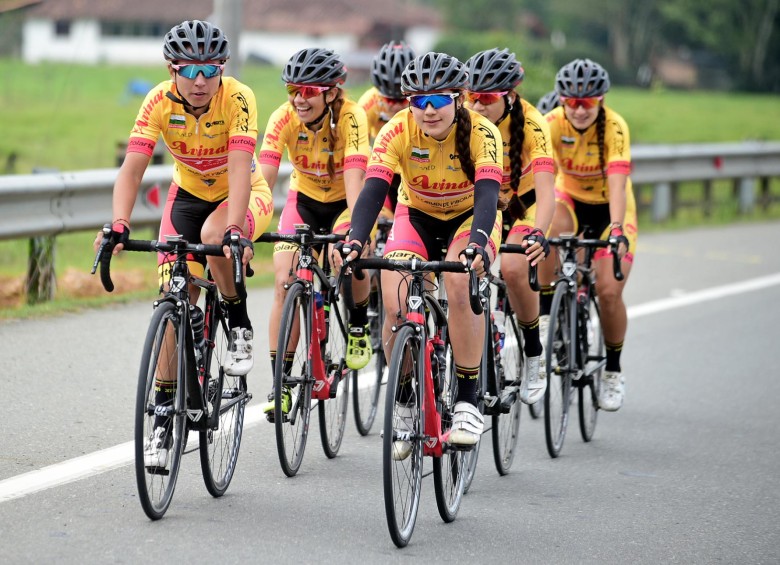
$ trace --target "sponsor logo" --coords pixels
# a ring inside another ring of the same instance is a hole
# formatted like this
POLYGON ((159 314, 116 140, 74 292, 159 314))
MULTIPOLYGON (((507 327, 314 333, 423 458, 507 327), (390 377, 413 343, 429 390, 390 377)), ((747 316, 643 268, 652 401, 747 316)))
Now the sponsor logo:
POLYGON ((226 121, 222 120, 216 120, 212 122, 206 122, 205 125, 208 128, 218 125, 224 125, 226 121))
POLYGON ((169 128, 178 129, 186 129, 186 117, 183 115, 175 114, 171 114, 169 121, 169 128))
POLYGON ((203 410, 187 409, 187 415, 189 419, 195 422, 199 421, 203 415, 203 410))
POLYGON ((430 162, 430 149, 420 148, 412 146, 411 151, 410 159, 413 161, 422 162, 430 162))

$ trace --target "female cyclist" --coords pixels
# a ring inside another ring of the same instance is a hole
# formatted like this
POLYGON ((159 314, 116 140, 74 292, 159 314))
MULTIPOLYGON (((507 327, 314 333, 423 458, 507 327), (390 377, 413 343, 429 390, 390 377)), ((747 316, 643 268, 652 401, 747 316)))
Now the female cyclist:
POLYGON ((530 288, 528 280, 529 265, 536 265, 549 254, 549 245, 545 238, 554 212, 554 164, 548 126, 539 112, 529 103, 521 98, 515 89, 523 81, 524 71, 514 54, 505 49, 490 49, 476 54, 468 60, 469 82, 467 97, 471 108, 498 126, 503 142, 503 179, 499 198, 506 207, 503 219, 507 230, 506 243, 527 246, 526 256, 507 252, 501 256, 501 272, 506 283, 510 300, 523 333, 526 372, 521 384, 520 397, 524 403, 533 404, 543 397, 547 381, 543 365, 542 345, 539 333, 539 295, 530 288))
MULTIPOLYGON (((550 130, 557 168, 556 185, 556 207, 551 232, 554 237, 565 232, 582 233, 585 238, 614 238, 620 242, 618 251, 625 279, 617 282, 612 272, 612 263, 609 250, 601 250, 594 256, 602 324, 607 354, 605 372, 601 380, 599 408, 613 412, 621 408, 624 398, 624 378, 621 371, 620 358, 627 327, 627 315, 622 293, 630 272, 635 252, 638 231, 635 200, 629 175, 631 167, 629 131, 623 118, 603 103, 610 84, 609 76, 603 67, 588 59, 576 59, 561 68, 556 75, 556 90, 562 104, 546 115, 550 130)), ((540 268, 540 281, 542 285, 542 314, 549 314, 551 303, 549 287, 553 277, 553 262, 540 268)))
MULTIPOLYGON (((368 133, 365 111, 346 96, 341 86, 346 80, 347 70, 340 56, 326 48, 308 48, 299 51, 290 58, 282 72, 282 80, 287 84, 288 100, 275 111, 269 119, 259 158, 262 173, 272 188, 278 177, 278 168, 285 148, 293 168, 287 200, 279 221, 278 232, 294 234, 296 224, 306 223, 317 232, 347 233, 350 226, 350 215, 362 187, 369 153, 368 133)), ((351 369, 360 369, 368 364, 372 351, 367 328, 368 278, 353 283, 357 307, 351 311, 346 362, 351 369)), ((281 242, 274 246, 275 289, 269 324, 269 339, 272 370, 277 360, 276 345, 282 308, 286 292, 284 286, 289 281, 298 245, 281 242)), ((274 391, 264 409, 270 422, 273 417, 274 391)))
MULTIPOLYGON (((413 60, 402 73, 402 90, 409 102, 409 108, 398 112, 381 130, 374 144, 365 185, 358 200, 347 249, 352 248, 346 259, 353 260, 365 244, 389 189, 394 173, 400 170, 401 180, 393 230, 384 249, 386 258, 438 260, 442 258, 442 242, 446 245, 446 259, 466 261, 464 251, 468 246, 474 249, 473 268, 481 275, 495 257, 500 238, 501 222, 497 204, 503 164, 500 133, 490 121, 464 107, 462 96, 469 77, 465 66, 454 57, 441 53, 428 53, 413 60)), ((449 323, 458 387, 450 442, 459 445, 474 445, 483 430, 483 418, 477 409, 477 377, 483 349, 484 327, 481 317, 474 315, 469 306, 468 275, 449 274, 444 278, 449 304, 449 323)), ((393 345, 392 327, 405 312, 406 296, 401 273, 383 270, 381 283, 385 313, 383 340, 388 359, 393 345)), ((398 459, 408 457, 412 445, 399 439, 396 451, 398 459)), ((408 426, 411 418, 406 416, 399 424, 408 426)))
MULTIPOLYGON (((224 244, 225 258, 208 257, 209 268, 226 304, 231 335, 231 359, 224 369, 230 375, 246 375, 253 366, 251 325, 244 296, 239 296, 233 281, 228 243, 233 233, 238 233, 243 251, 242 261, 245 265, 253 256, 252 240, 267 229, 273 212, 271 191, 256 166, 254 154, 258 134, 255 96, 251 89, 233 78, 222 76, 222 70, 230 54, 228 41, 220 29, 205 21, 191 20, 175 26, 165 35, 163 49, 170 78, 154 87, 147 95, 140 109, 129 139, 127 152, 114 186, 112 236, 118 243, 112 253, 117 254, 129 238, 131 215, 141 182, 160 135, 176 163, 158 235, 162 241, 167 235, 180 234, 191 243, 224 244)), ((161 418, 156 424, 155 436, 146 450, 146 465, 165 467, 167 460, 165 423, 161 418)), ((171 267, 168 257, 161 254, 158 258, 161 281, 166 279, 171 267)), ((203 275, 205 263, 193 257, 188 266, 194 274, 203 275)), ((172 393, 165 382, 175 379, 162 377, 157 393, 163 395, 172 393)), ((198 299, 199 288, 191 285, 190 292, 194 303, 198 299)), ((100 233, 94 245, 99 246, 100 233)))

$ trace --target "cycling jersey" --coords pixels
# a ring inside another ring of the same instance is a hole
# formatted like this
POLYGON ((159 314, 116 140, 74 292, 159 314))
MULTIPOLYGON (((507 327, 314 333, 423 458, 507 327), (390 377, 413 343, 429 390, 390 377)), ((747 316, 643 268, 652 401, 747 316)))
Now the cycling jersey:
POLYGON ((270 190, 257 165, 254 155, 258 135, 256 102, 252 90, 232 77, 223 77, 220 87, 209 105, 209 109, 198 118, 185 112, 182 104, 165 95, 170 92, 178 97, 174 81, 168 80, 160 83, 148 93, 140 109, 128 143, 128 152, 138 152, 151 156, 160 134, 174 160, 173 182, 198 198, 208 202, 224 201, 228 194, 228 151, 241 150, 253 154, 251 178, 252 190, 267 193, 270 200, 270 190))
MULTIPOLYGON (((604 170, 600 167, 598 130, 596 121, 585 132, 579 133, 566 118, 563 107, 556 108, 544 116, 549 125, 557 167, 556 186, 577 200, 588 203, 604 203, 609 201, 609 197, 606 176, 610 174, 629 174, 631 169, 629 129, 621 116, 605 106, 606 115, 604 137, 604 170)), ((625 190, 631 191, 630 179, 625 190)))
POLYGON ((373 87, 368 90, 359 98, 358 103, 366 112, 369 135, 369 139, 373 140, 376 138, 381 128, 388 122, 391 117, 383 112, 380 103, 382 96, 376 87, 373 87))
POLYGON ((300 120, 292 103, 285 102, 270 116, 260 152, 259 163, 279 167, 285 147, 294 170, 290 179, 290 190, 298 191, 315 200, 322 202, 331 202, 345 199, 344 171, 353 168, 365 169, 370 150, 365 111, 353 101, 345 100, 341 109, 337 125, 337 138, 334 148, 334 179, 330 177, 327 169, 330 146, 331 127, 329 116, 324 116, 322 128, 316 132, 311 130, 300 120))
MULTIPOLYGON (((517 190, 518 195, 526 194, 534 188, 534 173, 547 172, 554 173, 554 160, 549 128, 544 118, 533 105, 522 99, 515 100, 521 102, 525 123, 523 129, 524 137, 521 152, 522 173, 517 190)), ((511 137, 510 133, 511 117, 507 116, 498 126, 503 142, 503 174, 500 198, 507 200, 511 197, 510 179, 511 175, 511 163, 509 151, 511 137)))
MULTIPOLYGON (((474 205, 474 185, 462 170, 457 156, 455 138, 457 128, 453 128, 442 142, 424 134, 415 121, 410 108, 398 112, 381 130, 374 144, 366 175, 366 180, 375 177, 391 183, 396 170, 400 171, 401 177, 398 198, 399 203, 439 219, 448 220, 472 209, 474 205)), ((471 153, 475 168, 475 181, 486 179, 501 182, 503 162, 499 149, 501 142, 501 135, 495 125, 486 118, 469 109, 472 128, 470 139, 471 153)))

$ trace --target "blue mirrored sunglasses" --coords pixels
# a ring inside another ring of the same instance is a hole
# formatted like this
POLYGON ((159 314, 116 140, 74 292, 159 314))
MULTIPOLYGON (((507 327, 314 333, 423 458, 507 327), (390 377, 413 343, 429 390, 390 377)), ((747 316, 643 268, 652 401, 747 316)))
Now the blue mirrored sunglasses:
POLYGON ((189 79, 195 79, 199 73, 203 74, 204 78, 212 78, 218 75, 222 72, 224 65, 220 64, 211 64, 195 65, 191 64, 185 65, 181 65, 171 64, 171 66, 177 73, 181 77, 189 79))
POLYGON ((416 95, 407 96, 407 99, 413 107, 424 111, 429 104, 435 109, 440 109, 453 103, 454 99, 458 97, 460 93, 437 93, 439 94, 416 95))

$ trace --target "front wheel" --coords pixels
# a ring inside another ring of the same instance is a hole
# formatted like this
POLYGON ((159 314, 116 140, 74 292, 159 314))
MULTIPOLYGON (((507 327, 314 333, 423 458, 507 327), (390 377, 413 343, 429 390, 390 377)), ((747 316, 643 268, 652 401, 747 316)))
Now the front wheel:
POLYGON ((599 305, 595 297, 591 297, 588 303, 588 310, 581 319, 583 335, 587 339, 588 349, 587 359, 585 363, 585 374, 577 384, 579 389, 578 405, 580 428, 582 438, 586 443, 592 440, 597 421, 598 411, 598 403, 601 381, 606 361, 604 336, 602 330, 599 305))
POLYGON ((379 270, 371 273, 371 284, 369 297, 368 316, 371 344, 373 352, 371 361, 367 366, 356 373, 355 384, 353 388, 353 407, 356 426, 361 436, 368 435, 376 417, 381 386, 387 366, 382 343, 382 333, 384 322, 384 307, 381 294, 380 275, 379 270))
POLYGON ((344 435, 348 410, 350 381, 354 372, 346 367, 347 336, 346 323, 346 310, 341 302, 336 300, 331 296, 328 325, 328 339, 327 344, 322 350, 326 376, 336 387, 335 396, 331 390, 331 398, 319 401, 318 406, 320 434, 323 450, 328 458, 334 458, 338 454, 344 435))
POLYGON ((178 311, 171 302, 162 302, 153 313, 143 350, 137 389, 135 421, 135 466, 137 487, 142 508, 148 517, 153 520, 161 519, 171 503, 185 445, 186 425, 185 414, 184 383, 185 367, 179 367, 179 330, 180 324, 178 311))
POLYGON ((215 497, 222 496, 226 491, 232 479, 235 470, 242 437, 245 407, 249 399, 245 376, 228 376, 223 369, 229 359, 230 351, 229 347, 230 333, 226 320, 215 298, 213 305, 214 310, 209 325, 210 336, 205 361, 207 381, 204 385, 206 403, 209 407, 210 426, 200 432, 199 439, 200 460, 204 481, 208 492, 215 497))
POLYGON ((313 378, 310 356, 311 317, 308 313, 311 303, 302 284, 293 284, 288 290, 282 312, 277 349, 277 359, 274 372, 274 421, 278 456, 283 471, 289 478, 297 474, 303 458, 310 421, 313 378))
POLYGON ((556 285, 551 308, 548 341, 545 352, 548 375, 548 386, 545 396, 545 436, 549 455, 554 458, 558 457, 564 441, 567 427, 570 403, 572 371, 576 370, 576 358, 574 350, 575 340, 574 318, 576 314, 572 306, 573 294, 564 280, 556 285))
POLYGON ((420 339, 412 327, 403 326, 396 337, 389 369, 385 403, 382 458, 383 472, 384 502, 389 533, 396 546, 403 547, 407 545, 413 533, 419 507, 423 469, 423 424, 422 419, 424 366, 420 366, 420 339))

